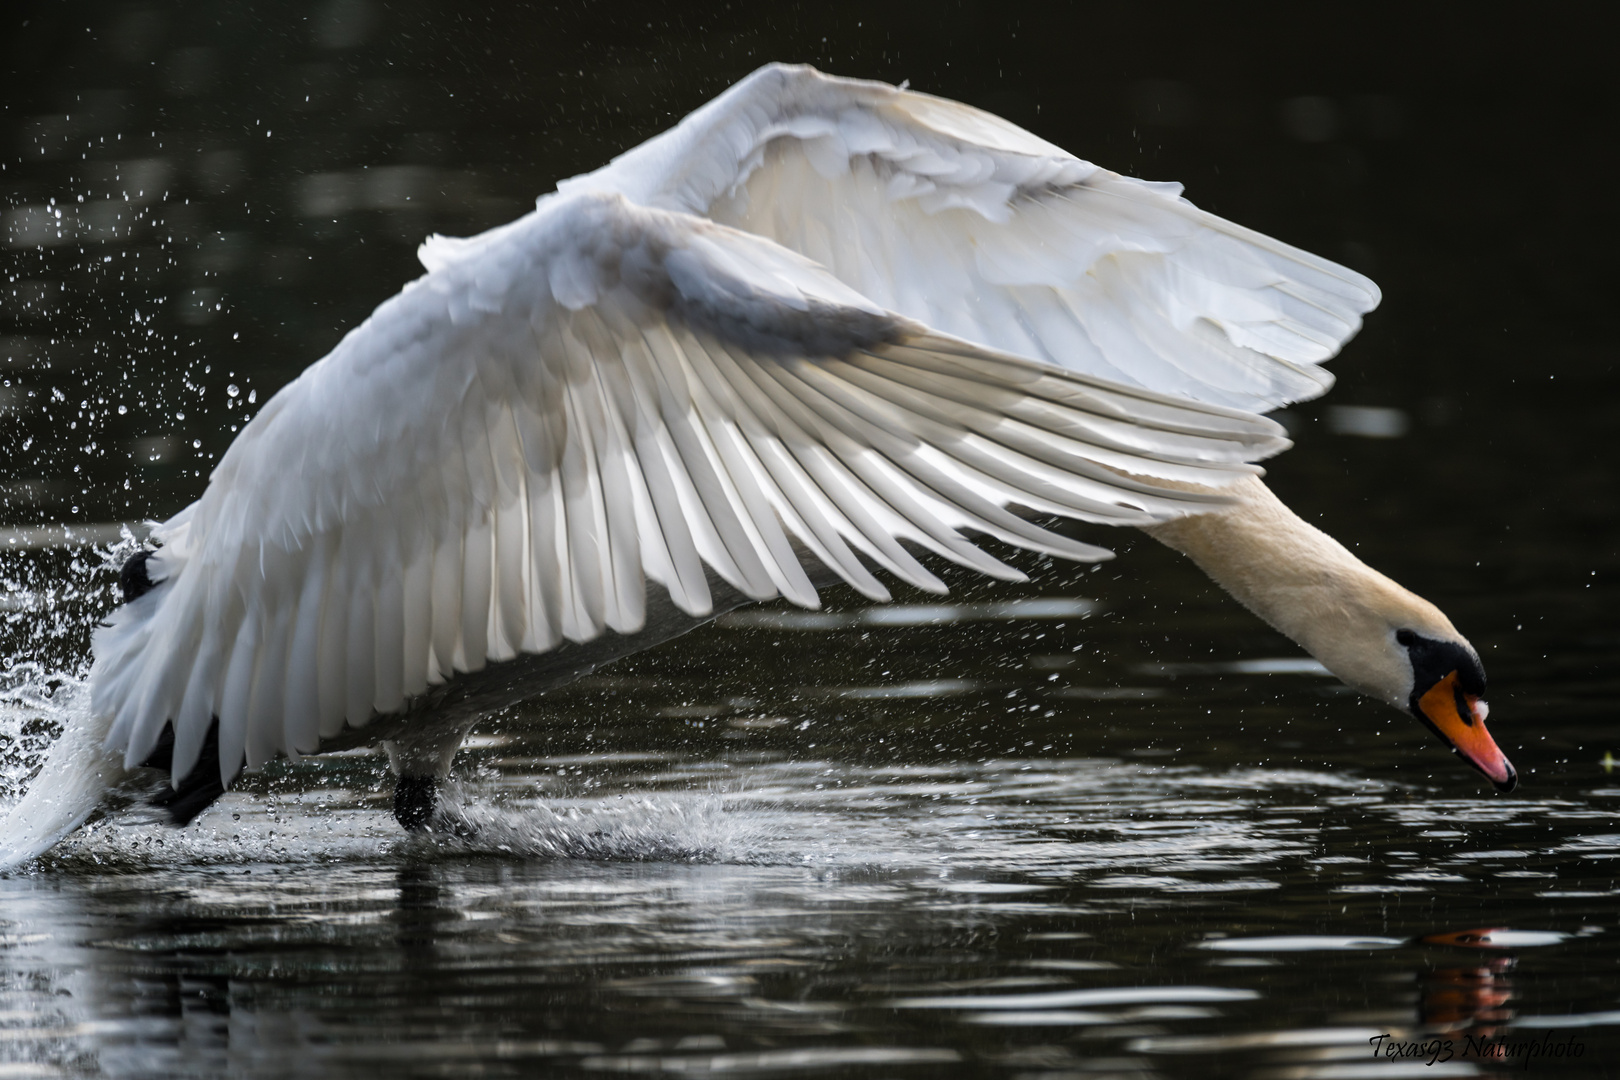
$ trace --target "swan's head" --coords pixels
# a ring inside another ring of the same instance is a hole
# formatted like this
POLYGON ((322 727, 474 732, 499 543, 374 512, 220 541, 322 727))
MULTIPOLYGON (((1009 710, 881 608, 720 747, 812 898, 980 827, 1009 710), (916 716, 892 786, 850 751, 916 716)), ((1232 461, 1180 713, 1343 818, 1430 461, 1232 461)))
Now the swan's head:
POLYGON ((1436 607, 1383 578, 1367 585, 1354 602, 1335 606, 1332 616, 1319 621, 1305 637, 1307 646, 1329 669, 1354 688, 1411 713, 1442 740, 1462 760, 1485 776, 1502 793, 1516 787, 1517 773, 1486 729, 1485 673, 1476 651, 1436 607))
POLYGON ((1279 627, 1302 644, 1349 686, 1412 714, 1460 757, 1505 793, 1516 787, 1517 773, 1486 729, 1485 674, 1477 653, 1437 607, 1358 563, 1353 570, 1313 578, 1311 588, 1295 594, 1279 627))
POLYGON ((1499 791, 1509 792, 1517 785, 1517 773, 1484 726, 1489 709, 1484 697, 1486 683, 1484 671, 1475 650, 1464 640, 1430 637, 1416 630, 1401 628, 1394 632, 1395 647, 1404 652, 1410 675, 1405 706, 1419 721, 1441 738, 1461 759, 1488 778, 1499 791))

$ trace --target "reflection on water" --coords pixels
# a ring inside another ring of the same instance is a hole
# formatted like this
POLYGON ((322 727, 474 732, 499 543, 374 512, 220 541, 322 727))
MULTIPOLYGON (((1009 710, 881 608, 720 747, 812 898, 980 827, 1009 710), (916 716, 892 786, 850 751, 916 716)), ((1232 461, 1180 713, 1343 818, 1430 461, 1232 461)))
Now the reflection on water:
POLYGON ((1122 557, 1093 571, 1012 554, 1029 586, 982 585, 947 567, 952 593, 868 609, 833 589, 822 612, 756 608, 488 723, 458 764, 453 832, 408 840, 392 824, 384 762, 365 752, 268 768, 184 832, 121 816, 83 833, 28 874, 0 880, 0 1076, 614 1075, 1387 1078, 1524 1071, 1521 1058, 1378 1058, 1371 1041, 1574 1039, 1585 1054, 1528 1068, 1601 1076, 1620 1051, 1617 783, 1599 763, 1613 758, 1616 485, 1604 244, 1591 242, 1603 99, 1590 29, 1549 39, 1554 19, 1460 32, 1446 12, 1407 11, 1402 26, 1181 19, 1154 8, 1033 10, 977 4, 682 7, 591 5, 565 10, 319 0, 305 5, 39 4, 8 30, 0 168, 0 802, 13 799, 62 719, 81 707, 88 637, 141 523, 194 499, 230 438, 271 393, 418 271, 412 252, 428 231, 463 235, 514 217, 555 182, 644 139, 767 58, 802 59, 983 104, 1114 169, 1187 183, 1197 203, 1375 274, 1387 301, 1339 362, 1336 394, 1280 416, 1298 445, 1270 476, 1301 513, 1448 610, 1486 658, 1497 733, 1525 776, 1514 797, 1489 796, 1410 720, 1357 699, 1153 543, 1091 530, 1122 557), (1500 179, 1504 152, 1538 172, 1535 213, 1510 213, 1500 179), (1153 44, 1089 49, 1077 93, 1074 41, 1153 44))
POLYGON ((1513 980, 1508 976, 1515 964, 1513 957, 1492 958, 1483 966, 1442 968, 1429 973, 1423 980, 1420 1016, 1425 1025, 1440 1031, 1458 1031, 1473 1028, 1483 1035, 1495 1034, 1498 1026, 1513 1019, 1514 1011, 1508 1006, 1514 997, 1513 980))

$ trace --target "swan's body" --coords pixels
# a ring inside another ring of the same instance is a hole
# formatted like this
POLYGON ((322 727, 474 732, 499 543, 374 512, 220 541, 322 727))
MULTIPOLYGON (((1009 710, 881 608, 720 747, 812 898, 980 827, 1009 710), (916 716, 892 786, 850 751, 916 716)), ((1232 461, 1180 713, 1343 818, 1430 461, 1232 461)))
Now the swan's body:
MULTIPOLYGON (((53 761, 5 828, 29 830, 9 857, 30 855, 84 817, 86 798, 63 799, 105 744, 128 770, 157 761, 181 790, 206 781, 210 793, 271 758, 386 740, 402 778, 440 775, 475 715, 710 618, 726 605, 780 596, 815 607, 817 583, 841 579, 876 601, 889 596, 873 567, 928 590, 944 587, 912 554, 925 550, 1006 579, 1020 576, 962 537, 964 527, 1022 547, 1089 561, 1109 554, 1029 524, 1027 512, 1151 528, 1358 689, 1405 707, 1430 689, 1399 632, 1474 655, 1441 614, 1294 517, 1260 485, 1253 462, 1288 445, 1260 411, 1322 393, 1332 381, 1322 369, 1379 298, 1365 277, 1197 210, 1169 186, 1112 175, 986 113, 924 95, 772 65, 603 170, 565 182, 524 218, 469 240, 430 239, 420 253, 428 271, 270 401, 226 453, 201 499, 155 530, 161 547, 130 574, 129 601, 95 637, 92 720, 73 780, 53 761)), ((1446 738, 1501 785, 1512 781, 1506 761, 1446 738)), ((1471 700, 1458 723, 1477 727, 1471 700)), ((1475 656, 1465 689, 1477 698, 1475 656)))

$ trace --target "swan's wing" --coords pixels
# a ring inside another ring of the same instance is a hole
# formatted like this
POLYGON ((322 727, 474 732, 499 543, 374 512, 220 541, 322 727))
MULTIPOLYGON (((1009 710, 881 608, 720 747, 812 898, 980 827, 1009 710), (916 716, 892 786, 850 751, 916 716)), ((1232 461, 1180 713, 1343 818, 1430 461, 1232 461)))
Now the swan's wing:
MULTIPOLYGON (((757 72, 671 130, 598 171, 563 184, 620 191, 636 202, 701 214, 776 241, 818 262, 875 303, 966 339, 1118 382, 1257 411, 1320 395, 1333 381, 1319 365, 1335 355, 1379 300, 1378 287, 1358 273, 1197 209, 1180 196, 1180 185, 1145 183, 1098 168, 995 116, 961 104, 876 83, 828 77, 809 68, 774 65, 757 72)), ((454 241, 424 252, 427 260, 452 255, 454 241)))
POLYGON ((459 670, 643 625, 645 578, 661 583, 685 612, 705 615, 712 605, 704 567, 749 596, 818 604, 800 561, 803 549, 871 598, 888 597, 870 565, 924 588, 944 591, 906 543, 1006 579, 1021 576, 967 541, 961 529, 1079 560, 1108 554, 1032 525, 1008 505, 1100 522, 1139 523, 1175 516, 1209 498, 1144 485, 1127 473, 1220 485, 1285 444, 1276 425, 1259 417, 1083 379, 947 337, 869 303, 816 266, 771 242, 685 215, 635 207, 618 196, 587 194, 548 200, 534 213, 485 237, 477 251, 411 284, 266 405, 225 455, 202 498, 156 532, 164 545, 147 565, 157 588, 118 611, 97 637, 92 707, 113 720, 109 740, 133 764, 146 759, 166 722, 175 724, 174 776, 186 776, 216 715, 223 776, 281 753, 311 752, 346 724, 360 726, 459 670))

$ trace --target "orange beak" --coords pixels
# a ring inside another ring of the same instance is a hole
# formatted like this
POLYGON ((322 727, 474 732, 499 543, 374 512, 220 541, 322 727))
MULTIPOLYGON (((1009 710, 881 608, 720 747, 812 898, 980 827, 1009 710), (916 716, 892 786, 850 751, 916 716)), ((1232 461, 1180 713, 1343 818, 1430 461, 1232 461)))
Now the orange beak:
POLYGON ((1419 717, 1447 743, 1459 757, 1484 775, 1501 792, 1511 791, 1518 784, 1516 771, 1486 730, 1484 721, 1487 710, 1484 703, 1478 696, 1465 693, 1458 684, 1458 673, 1454 670, 1427 690, 1418 701, 1419 717))

